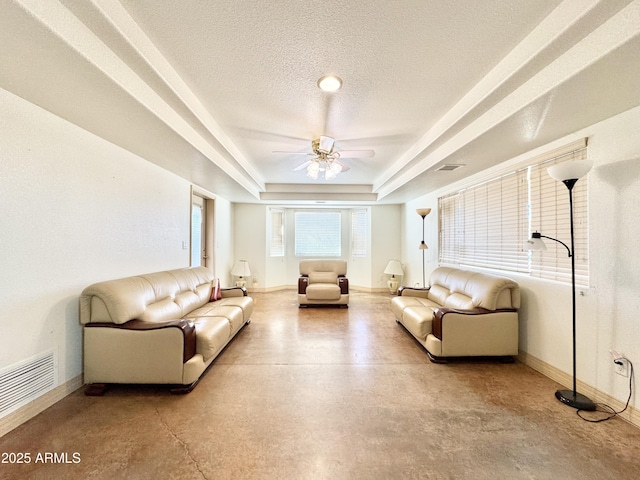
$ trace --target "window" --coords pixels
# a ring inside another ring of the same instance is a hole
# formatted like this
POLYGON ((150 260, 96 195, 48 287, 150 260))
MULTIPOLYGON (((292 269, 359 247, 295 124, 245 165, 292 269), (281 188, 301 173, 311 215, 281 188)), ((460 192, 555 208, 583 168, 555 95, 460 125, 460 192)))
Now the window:
POLYGON ((341 256, 341 216, 340 212, 328 211, 299 211, 295 213, 295 256, 337 257, 341 256))
POLYGON ((367 209, 354 209, 351 213, 351 255, 355 257, 366 257, 367 255, 368 226, 367 217, 367 209))
POLYGON ((285 249, 284 234, 284 210, 280 209, 270 209, 270 224, 271 228, 270 243, 270 256, 275 257, 280 257, 284 256, 285 249))
MULTIPOLYGON (((567 187, 548 176, 547 168, 553 164, 586 157, 586 147, 474 186, 439 199, 440 238, 439 259, 442 264, 473 266, 524 273, 537 277, 567 282, 571 282, 571 260, 563 246, 550 240, 545 241, 548 250, 541 252, 527 251, 524 244, 534 230, 567 243, 570 241, 569 203, 567 187)), ((573 190, 576 274, 576 284, 588 286, 587 181, 578 181, 573 190)))

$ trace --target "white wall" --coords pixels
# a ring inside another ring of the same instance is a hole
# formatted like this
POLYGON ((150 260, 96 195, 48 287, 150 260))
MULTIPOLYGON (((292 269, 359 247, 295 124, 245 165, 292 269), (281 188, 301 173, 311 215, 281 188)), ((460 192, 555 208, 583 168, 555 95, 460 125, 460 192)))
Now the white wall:
MULTIPOLYGON (((285 207, 285 222, 286 248, 284 257, 269 257, 269 229, 270 215, 268 206, 256 204, 234 204, 235 220, 234 240, 236 259, 242 258, 249 261, 252 273, 257 277, 259 290, 296 286, 299 273, 298 266, 301 257, 296 257, 293 244, 294 234, 294 213, 297 208, 285 207)), ((342 209, 342 259, 349 260, 348 275, 351 286, 367 289, 386 288, 387 276, 382 274, 389 259, 400 258, 401 205, 382 205, 368 207, 370 214, 371 239, 368 257, 349 257, 350 243, 350 209, 342 209)))
POLYGON ((216 196, 214 203, 214 276, 220 279, 222 287, 233 285, 230 273, 234 263, 234 256, 235 244, 233 235, 234 227, 234 204, 223 198, 216 196))
MULTIPOLYGON (((595 164, 585 181, 589 181, 590 288, 581 290, 577 298, 577 378, 624 403, 628 395, 628 379, 614 374, 609 349, 615 349, 627 356, 640 372, 640 323, 637 316, 640 311, 640 256, 637 252, 637 240, 640 236, 640 217, 638 206, 640 188, 640 106, 553 143, 555 147, 582 137, 589 137, 588 157, 595 164)), ((509 275, 521 284, 523 304, 520 313, 520 349, 568 374, 572 372, 571 286, 514 275, 509 275)), ((434 210, 426 218, 427 274, 437 266, 437 198, 460 188, 463 184, 457 184, 407 203, 403 213, 402 258, 407 264, 408 284, 421 283, 421 258, 417 249, 421 234, 421 218, 414 212, 417 207, 430 207, 434 210)), ((494 171, 522 163, 522 157, 505 163, 494 171)), ((631 405, 638 405, 635 393, 631 405)))
MULTIPOLYGON (((382 205, 371 207, 371 246, 370 269, 370 277, 369 286, 374 289, 386 289, 389 276, 383 273, 389 260, 396 259, 401 260, 402 205, 394 204, 392 205, 382 205)), ((404 283, 406 277, 400 277, 399 282, 404 283)))
MULTIPOLYGON (((190 186, 188 182, 35 106, 0 88, 0 206, 0 244, 2 251, 0 258, 0 369, 50 350, 58 353, 58 386, 76 377, 82 373, 82 331, 79 323, 78 300, 83 288, 97 281, 185 266, 189 266, 189 250, 182 249, 182 242, 189 242, 190 202, 190 186)), ((230 208, 217 199, 218 218, 230 217, 230 208)))

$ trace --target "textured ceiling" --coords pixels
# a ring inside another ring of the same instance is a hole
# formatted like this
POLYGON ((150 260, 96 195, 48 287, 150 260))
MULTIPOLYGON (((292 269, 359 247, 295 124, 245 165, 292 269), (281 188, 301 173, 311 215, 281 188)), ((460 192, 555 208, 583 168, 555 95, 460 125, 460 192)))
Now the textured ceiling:
POLYGON ((5 88, 232 201, 288 203, 322 201, 342 203, 403 202, 576 131, 585 126, 640 104, 640 1, 621 0, 485 0, 481 2, 432 0, 356 2, 331 1, 315 2, 196 1, 116 0, 41 2, 34 0, 4 1, 0 30, 2 46, 0 87, 5 88), (294 168, 307 161, 311 140, 321 135, 334 136, 338 150, 375 150, 373 158, 344 158, 350 169, 331 181, 310 179, 294 168), (339 75, 345 83, 340 91, 328 94, 317 89, 317 79, 328 73, 339 75), (463 163, 467 166, 447 174, 433 171, 442 163, 463 163))

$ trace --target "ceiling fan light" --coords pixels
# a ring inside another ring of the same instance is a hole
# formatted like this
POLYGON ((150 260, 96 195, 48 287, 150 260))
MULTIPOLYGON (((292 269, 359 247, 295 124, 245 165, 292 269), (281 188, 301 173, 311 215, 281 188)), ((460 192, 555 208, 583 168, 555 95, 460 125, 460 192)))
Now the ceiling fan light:
POLYGON ((319 79, 317 83, 318 87, 322 90, 328 92, 332 92, 336 91, 341 88, 342 81, 339 77, 331 75, 326 75, 319 79))
POLYGON ((307 170, 307 176, 315 180, 316 178, 317 180, 318 176, 320 170, 320 166, 318 162, 313 161, 308 165, 307 170))
POLYGON ((335 175, 336 175, 342 172, 342 166, 336 162, 332 162, 328 169, 335 175))

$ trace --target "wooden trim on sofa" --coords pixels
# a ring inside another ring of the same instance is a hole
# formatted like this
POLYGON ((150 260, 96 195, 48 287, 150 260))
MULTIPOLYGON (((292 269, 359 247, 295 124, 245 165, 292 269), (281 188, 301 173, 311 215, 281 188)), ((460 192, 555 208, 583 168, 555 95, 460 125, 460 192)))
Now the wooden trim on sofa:
POLYGON ((85 328, 93 328, 97 327, 123 329, 123 330, 142 331, 155 330, 167 328, 179 328, 182 332, 184 341, 183 354, 183 361, 185 363, 195 355, 196 351, 196 335, 195 324, 190 320, 180 319, 163 322, 147 322, 135 319, 122 324, 106 323, 107 322, 85 324, 85 328))
POLYGON ((306 289, 309 283, 309 279, 308 275, 301 275, 298 279, 298 294, 302 295, 306 294, 306 289))
POLYGON ((422 288, 424 287, 414 287, 404 286, 400 286, 397 291, 397 296, 402 296, 403 291, 406 290, 425 291, 425 292, 429 291, 430 287, 422 288))
POLYGON ((338 284, 340 288, 341 292, 341 295, 344 295, 349 294, 349 281, 347 277, 343 275, 339 275, 338 278, 338 284))

